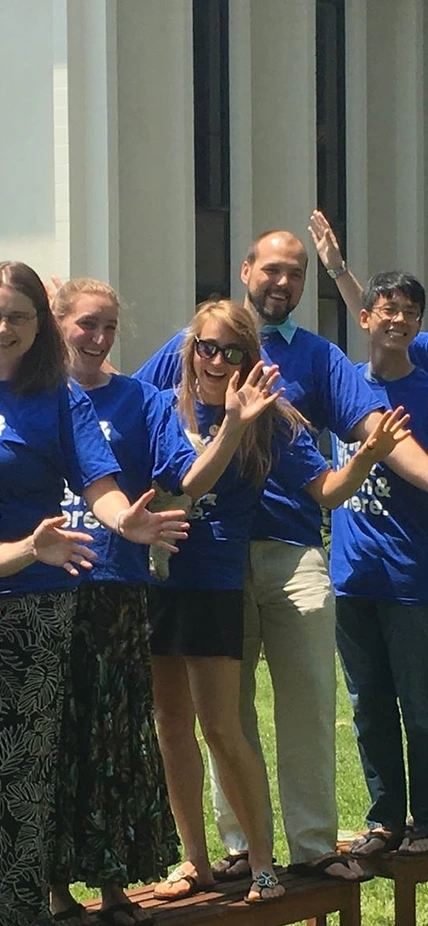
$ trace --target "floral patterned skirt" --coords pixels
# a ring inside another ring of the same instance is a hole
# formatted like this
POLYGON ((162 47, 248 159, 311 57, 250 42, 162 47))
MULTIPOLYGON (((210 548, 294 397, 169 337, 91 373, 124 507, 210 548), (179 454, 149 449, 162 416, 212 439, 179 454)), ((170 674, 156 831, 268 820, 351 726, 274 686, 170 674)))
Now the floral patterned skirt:
POLYGON ((68 661, 73 613, 76 605, 76 593, 68 591, 16 596, 3 596, 0 601, 0 926, 32 926, 51 922, 48 907, 49 852, 54 836, 54 815, 56 764, 61 719, 64 676, 68 661))
POLYGON ((82 880, 92 887, 114 882, 124 887, 132 882, 157 880, 166 873, 167 867, 178 860, 178 839, 168 801, 163 768, 154 723, 151 674, 146 615, 145 586, 129 586, 118 583, 88 583, 80 585, 71 648, 70 675, 67 681, 58 769, 56 812, 57 835, 51 875, 52 884, 82 880))

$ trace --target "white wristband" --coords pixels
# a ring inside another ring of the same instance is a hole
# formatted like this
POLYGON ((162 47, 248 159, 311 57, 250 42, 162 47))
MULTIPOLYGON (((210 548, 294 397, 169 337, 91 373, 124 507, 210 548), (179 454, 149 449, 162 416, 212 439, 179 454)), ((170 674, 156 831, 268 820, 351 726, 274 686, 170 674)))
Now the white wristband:
POLYGON ((114 531, 120 536, 124 536, 124 529, 121 523, 122 518, 124 514, 129 510, 127 509, 122 509, 116 514, 114 522, 114 531))

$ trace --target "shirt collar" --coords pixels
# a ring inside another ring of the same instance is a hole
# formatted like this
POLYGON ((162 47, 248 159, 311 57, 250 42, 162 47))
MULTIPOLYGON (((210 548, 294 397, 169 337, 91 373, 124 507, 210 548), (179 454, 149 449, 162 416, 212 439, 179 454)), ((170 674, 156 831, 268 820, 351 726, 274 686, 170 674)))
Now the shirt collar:
POLYGON ((287 343, 291 344, 296 331, 298 327, 292 317, 288 316, 282 324, 278 325, 263 325, 261 329, 261 334, 267 334, 277 330, 287 343))

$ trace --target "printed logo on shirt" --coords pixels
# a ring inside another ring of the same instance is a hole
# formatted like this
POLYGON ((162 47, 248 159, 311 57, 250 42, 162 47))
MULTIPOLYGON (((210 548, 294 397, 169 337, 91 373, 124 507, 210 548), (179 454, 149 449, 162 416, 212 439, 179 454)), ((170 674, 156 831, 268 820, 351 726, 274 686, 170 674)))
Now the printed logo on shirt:
POLYGON ((103 421, 99 421, 99 424, 106 440, 110 442, 111 440, 111 423, 107 421, 101 420, 103 421))
POLYGON ((195 502, 190 511, 188 516, 190 520, 203 520, 209 517, 210 513, 208 509, 216 506, 218 495, 215 493, 208 493, 195 502))
POLYGON ((86 506, 82 497, 73 493, 66 484, 63 500, 61 506, 63 513, 68 519, 63 528, 70 529, 79 529, 94 530, 100 527, 103 527, 90 510, 86 506))
MULTIPOLYGON (((369 475, 364 481, 357 494, 353 495, 343 503, 343 508, 350 509, 355 512, 366 514, 389 516, 388 501, 391 497, 391 488, 387 476, 378 473, 377 464, 373 465, 369 475)), ((336 439, 338 467, 342 468, 350 461, 360 446, 360 441, 348 445, 336 439)))
POLYGON ((7 424, 5 417, 2 415, 0 415, 0 435, 2 434, 4 429, 6 428, 7 424))

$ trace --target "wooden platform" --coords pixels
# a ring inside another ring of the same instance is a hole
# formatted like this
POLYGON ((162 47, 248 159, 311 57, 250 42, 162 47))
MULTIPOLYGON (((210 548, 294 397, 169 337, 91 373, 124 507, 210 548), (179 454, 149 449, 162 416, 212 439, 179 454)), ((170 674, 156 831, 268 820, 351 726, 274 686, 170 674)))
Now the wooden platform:
MULTIPOLYGON (((286 869, 275 868, 277 875, 286 888, 286 895, 275 901, 251 906, 244 903, 243 898, 249 887, 250 880, 236 880, 230 883, 219 883, 212 892, 197 894, 188 899, 172 902, 160 901, 154 898, 150 886, 128 892, 132 901, 140 903, 154 915, 156 926, 228 926, 284 926, 306 919, 308 926, 327 926, 327 914, 340 911, 340 926, 361 926, 360 907, 360 885, 324 878, 303 878, 288 874, 286 869)), ((98 901, 87 901, 88 909, 96 910, 99 906, 98 901)))
POLYGON ((416 884, 428 882, 428 855, 411 858, 400 855, 394 851, 364 862, 359 857, 358 862, 376 876, 384 877, 394 880, 395 926, 417 926, 416 897, 416 884))

